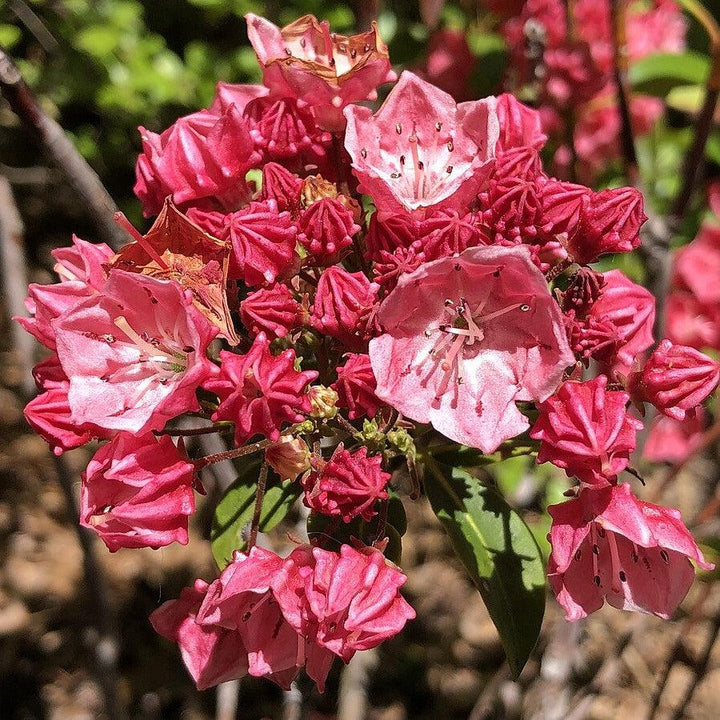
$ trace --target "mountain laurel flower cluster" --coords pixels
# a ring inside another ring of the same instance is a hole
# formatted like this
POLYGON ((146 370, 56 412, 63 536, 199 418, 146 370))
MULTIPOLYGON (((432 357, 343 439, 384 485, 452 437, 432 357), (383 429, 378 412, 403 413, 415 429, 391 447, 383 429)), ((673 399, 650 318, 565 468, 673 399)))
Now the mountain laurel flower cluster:
MULTIPOLYGON (((695 306, 716 318, 720 295, 704 266, 720 267, 718 228, 710 225, 677 256, 669 318, 671 339, 654 338, 655 298, 619 270, 591 268, 599 258, 636 249, 645 217, 642 194, 630 186, 597 191, 546 172, 540 155, 553 134, 544 115, 508 94, 461 102, 410 70, 397 77, 377 29, 345 37, 308 15, 281 29, 262 17, 247 15, 248 33, 262 71, 263 85, 218 84, 212 103, 158 133, 141 128, 135 192, 152 224, 144 235, 119 214, 128 243, 117 251, 73 237, 73 247, 54 250, 58 283, 30 286, 23 325, 48 351, 34 371, 39 394, 26 406, 26 419, 57 454, 92 443, 94 453, 82 475, 80 523, 96 532, 110 550, 192 543, 196 496, 213 479, 202 470, 213 463, 234 463, 239 478, 219 500, 211 539, 220 577, 209 583, 199 580, 153 612, 150 620, 159 634, 177 644, 190 674, 200 690, 248 674, 288 688, 302 668, 322 691, 332 664, 394 637, 415 614, 404 596, 400 549, 406 525, 403 502, 425 494, 444 524, 478 511, 465 498, 485 490, 475 474, 458 475, 459 466, 487 464, 520 453, 554 465, 571 483, 567 501, 551 507, 549 583, 570 621, 580 619, 604 605, 670 617, 684 598, 698 568, 711 568, 675 510, 644 502, 633 495, 631 461, 646 410, 653 406, 666 426, 667 450, 680 453, 702 429, 705 402, 719 383, 720 364, 701 350, 720 343, 706 326, 682 324, 695 306), (223 450, 202 456, 195 435, 215 433, 223 450), (307 525, 290 525, 290 509, 306 506, 307 525), (258 534, 281 529, 258 545, 258 534)), ((505 19, 505 35, 515 39, 541 4, 546 37, 542 100, 557 117, 606 93, 609 69, 605 41, 586 37, 589 27, 606 28, 607 18, 591 19, 593 3, 577 1, 578 38, 567 41, 565 7, 559 2, 525 3, 522 14, 505 19)), ((543 563, 539 547, 519 514, 498 497, 498 509, 472 518, 477 526, 507 519, 527 544, 522 563, 543 563)), ((521 577, 502 576, 504 600, 531 592, 521 577)), ((679 47, 685 27, 669 16, 656 30, 679 47)), ((466 547, 459 554, 480 587, 487 585, 466 547)), ((523 55, 514 66, 520 82, 530 69, 523 55)), ((423 77, 442 76, 435 58, 423 77)), ((579 153, 592 166, 594 149, 579 153)), ((630 44, 634 58, 648 51, 630 44)))

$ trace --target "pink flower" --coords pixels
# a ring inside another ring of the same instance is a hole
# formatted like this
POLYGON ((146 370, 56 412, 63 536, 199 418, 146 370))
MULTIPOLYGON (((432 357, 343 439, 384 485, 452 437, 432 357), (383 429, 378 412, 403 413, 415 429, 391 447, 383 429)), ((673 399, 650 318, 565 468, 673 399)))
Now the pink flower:
POLYGON ((421 211, 427 208, 451 208, 463 213, 491 172, 499 130, 494 97, 458 105, 450 96, 409 72, 404 72, 379 110, 374 115, 367 107, 349 106, 345 111, 348 122, 345 145, 352 159, 354 171, 360 182, 359 189, 371 196, 382 217, 401 211, 421 211))
POLYGON ((264 288, 249 294, 247 298, 240 303, 240 313, 243 324, 254 334, 263 332, 270 338, 283 337, 300 324, 300 306, 286 285, 278 284, 270 288, 264 288))
POLYGON ((415 617, 415 613, 398 591, 406 580, 405 575, 386 561, 382 553, 371 548, 356 550, 348 545, 342 545, 339 553, 306 546, 297 547, 286 560, 281 570, 272 580, 272 589, 286 619, 299 633, 321 647, 330 650, 347 664, 356 651, 373 648, 399 632, 408 620, 415 617))
POLYGON ((676 510, 642 502, 633 496, 629 484, 586 489, 577 498, 548 508, 553 520, 550 536, 552 550, 548 570, 548 577, 558 600, 565 610, 567 619, 574 622, 601 608, 604 600, 620 609, 650 613, 663 618, 670 618, 687 593, 696 573, 690 560, 704 569, 712 569, 714 565, 707 563, 676 510))
POLYGON ((367 32, 352 36, 342 36, 331 32, 327 21, 319 22, 313 15, 306 15, 281 29, 262 17, 250 13, 246 15, 248 26, 248 36, 263 70, 263 81, 273 95, 297 98, 311 107, 321 128, 333 132, 341 131, 345 125, 341 110, 348 104, 377 97, 376 89, 379 85, 395 80, 396 76, 391 69, 386 47, 378 35, 375 22, 367 32))
POLYGON ((346 249, 352 245, 354 236, 360 231, 361 227, 355 223, 353 214, 338 198, 324 197, 313 203, 301 213, 298 223, 298 240, 304 246, 311 256, 310 261, 314 264, 321 265, 332 265, 338 261, 346 249))
POLYGON ((60 455, 64 451, 79 447, 97 438, 105 438, 110 435, 107 431, 90 423, 77 423, 72 421, 72 414, 68 399, 69 381, 54 385, 38 395, 28 402, 24 410, 24 416, 30 426, 48 443, 55 454, 60 455))
POLYGON ((136 436, 121 432, 95 453, 82 477, 80 508, 80 524, 95 531, 111 551, 124 547, 132 548, 145 547, 157 548, 176 542, 185 545, 188 541, 188 518, 195 510, 193 487, 195 480, 195 467, 166 434, 157 438, 152 433, 136 436))
POLYGON ((338 339, 350 350, 363 349, 368 338, 368 317, 377 302, 378 285, 369 281, 362 272, 350 273, 339 266, 332 266, 324 271, 319 280, 314 302, 311 321, 313 326, 321 332, 338 339))
POLYGON ((389 497, 386 488, 391 476, 381 469, 382 455, 367 457, 367 447, 350 454, 340 443, 329 461, 316 461, 313 472, 303 479, 303 487, 305 491, 304 501, 307 507, 318 513, 331 516, 340 516, 345 524, 358 516, 369 521, 376 513, 374 506, 377 500, 383 500, 389 497))
POLYGON ((183 413, 200 409, 195 393, 200 384, 216 371, 206 355, 207 348, 217 331, 199 311, 193 307, 191 294, 183 291, 177 283, 114 269, 102 292, 87 299, 54 321, 59 361, 70 382, 68 398, 74 423, 90 423, 109 430, 124 430, 135 434, 162 429, 167 421, 183 413))
POLYGON ((701 404, 716 388, 720 379, 720 364, 704 354, 690 347, 673 344, 670 340, 664 339, 653 352, 641 372, 632 373, 629 378, 630 387, 634 397, 651 403, 664 414, 681 421, 685 418, 686 412, 701 404))
POLYGON ((653 344, 653 327, 655 316, 655 299, 649 291, 631 281, 619 270, 611 270, 603 274, 605 285, 600 296, 593 305, 589 315, 599 321, 612 323, 617 330, 620 345, 614 360, 614 370, 621 374, 627 374, 632 366, 634 358, 653 344))
POLYGON ((28 287, 29 296, 24 303, 32 317, 17 317, 13 318, 28 332, 47 348, 55 350, 55 331, 51 322, 102 289, 106 280, 106 273, 103 266, 114 254, 106 244, 92 244, 73 235, 73 247, 54 249, 52 254, 56 261, 54 269, 60 278, 60 283, 42 285, 33 283, 28 287))
POLYGON ((650 430, 643 449, 643 458, 652 462, 658 462, 681 463, 691 456, 704 442, 704 431, 708 424, 707 415, 702 405, 687 411, 685 417, 682 421, 663 415, 656 416, 650 426, 650 430))
POLYGON ((687 29, 687 25, 680 6, 675 0, 656 0, 653 7, 647 10, 642 6, 631 6, 627 19, 628 52, 631 62, 656 53, 681 53, 685 48, 685 37, 687 29))
POLYGON ((215 237, 230 242, 232 246, 229 277, 241 280, 250 286, 269 285, 289 274, 297 260, 295 253, 297 229, 289 212, 280 212, 274 199, 261 202, 251 202, 247 207, 226 215, 212 211, 191 210, 187 215, 215 237))
POLYGON ((167 195, 177 204, 208 197, 223 198, 230 202, 247 196, 245 173, 259 160, 240 110, 232 104, 221 115, 202 110, 179 119, 160 135, 139 127, 143 144, 143 152, 137 159, 134 192, 142 203, 145 216, 149 217, 159 212, 167 195))
POLYGON ((279 439, 281 425, 286 422, 299 422, 310 409, 309 399, 305 393, 308 384, 318 376, 316 371, 298 371, 294 369, 295 353, 291 348, 276 357, 271 354, 267 337, 261 331, 246 356, 226 351, 220 353, 221 364, 219 377, 208 380, 203 386, 220 397, 220 404, 213 416, 213 420, 229 420, 235 423, 235 441, 239 446, 254 435, 260 433, 275 441, 279 439))
POLYGON ((496 108, 500 132, 497 147, 497 153, 504 152, 521 147, 528 147, 538 150, 544 146, 547 140, 547 136, 543 131, 541 118, 538 111, 518 101, 512 94, 504 93, 497 97, 497 104, 496 108))
POLYGON ((527 428, 529 423, 516 407, 515 401, 545 400, 557 387, 567 366, 575 362, 565 336, 562 315, 541 273, 533 264, 526 247, 482 247, 468 249, 457 257, 435 260, 400 278, 397 286, 381 305, 377 318, 386 332, 370 342, 370 360, 378 384, 377 395, 406 416, 419 422, 428 422, 452 440, 489 452, 527 428))
POLYGON ((169 640, 178 643, 184 663, 199 690, 203 690, 226 681, 242 677, 248 673, 248 657, 242 645, 242 641, 238 632, 218 626, 201 626, 196 621, 196 617, 208 590, 208 583, 198 579, 193 586, 182 590, 179 599, 167 601, 150 615, 150 621, 157 632, 169 640))
POLYGON ((338 377, 331 387, 338 393, 337 407, 348 408, 348 419, 353 420, 362 416, 374 417, 378 410, 383 404, 375 394, 376 382, 369 356, 365 354, 355 354, 349 353, 344 365, 336 369, 338 377))
POLYGON ((636 448, 636 432, 642 428, 642 423, 628 414, 626 408, 630 398, 627 392, 606 390, 607 378, 603 375, 586 382, 565 381, 555 394, 539 406, 539 415, 530 434, 532 438, 542 440, 537 458, 538 463, 551 462, 558 467, 563 468, 569 477, 576 476, 582 483, 595 484, 615 483, 617 474, 628 466, 630 453, 636 448))
POLYGON ((588 101, 603 88, 609 78, 609 73, 605 72, 595 63, 588 44, 582 41, 566 41, 557 47, 552 47, 545 50, 543 57, 546 72, 543 78, 544 93, 549 101, 560 110, 566 110, 588 101))
MULTIPOLYGON (((236 632, 239 639, 237 653, 246 657, 248 675, 259 677, 266 677, 287 690, 304 662, 306 640, 298 635, 296 631, 285 619, 270 587, 274 577, 281 571, 283 560, 274 553, 259 547, 253 547, 248 554, 236 552, 231 563, 225 568, 218 579, 210 585, 201 606, 197 612, 196 623, 205 628, 222 627, 236 632)), ((329 670, 332 659, 329 651, 321 651, 325 660, 320 667, 329 670)), ((322 687, 327 675, 326 671, 313 679, 322 687)))

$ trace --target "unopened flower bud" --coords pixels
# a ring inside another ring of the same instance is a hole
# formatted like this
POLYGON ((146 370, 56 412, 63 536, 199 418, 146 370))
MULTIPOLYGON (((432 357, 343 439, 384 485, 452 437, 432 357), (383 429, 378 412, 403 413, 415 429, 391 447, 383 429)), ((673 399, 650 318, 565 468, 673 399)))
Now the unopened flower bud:
POLYGON ((311 386, 309 393, 311 407, 310 416, 314 418, 323 419, 332 419, 337 413, 337 409, 336 404, 338 400, 338 395, 336 391, 331 388, 321 385, 311 386))
POLYGON ((267 462, 279 476, 283 480, 294 480, 300 475, 310 469, 310 450, 304 439, 282 436, 279 441, 266 449, 265 456, 267 462))

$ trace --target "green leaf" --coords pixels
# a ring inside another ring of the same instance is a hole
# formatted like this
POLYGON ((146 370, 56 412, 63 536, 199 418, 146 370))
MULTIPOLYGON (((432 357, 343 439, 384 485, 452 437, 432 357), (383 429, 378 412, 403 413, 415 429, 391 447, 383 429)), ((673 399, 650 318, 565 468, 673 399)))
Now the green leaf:
POLYGON ((710 67, 710 61, 706 56, 693 52, 688 52, 680 54, 662 53, 648 56, 632 64, 628 72, 629 81, 635 91, 659 97, 664 97, 674 88, 679 86, 700 85, 704 83, 708 75, 710 67))
POLYGON ((518 513, 511 508, 496 490, 482 485, 480 481, 461 469, 440 465, 431 461, 426 466, 425 492, 435 513, 448 533, 455 550, 481 595, 500 636, 513 676, 519 675, 538 639, 545 608, 545 573, 541 553, 533 534, 518 513))
POLYGON ((683 113, 694 114, 699 112, 704 102, 705 94, 705 87, 697 85, 682 85, 674 88, 667 94, 666 101, 668 106, 683 113))
MULTIPOLYGON (((252 521, 260 466, 260 460, 249 460, 240 476, 225 492, 215 510, 211 531, 211 543, 213 555, 221 570, 231 561, 234 550, 243 550, 247 546, 243 536, 243 529, 252 521)), ((289 481, 282 483, 276 475, 269 473, 260 519, 259 529, 264 532, 272 530, 287 515, 302 491, 300 484, 289 481)))

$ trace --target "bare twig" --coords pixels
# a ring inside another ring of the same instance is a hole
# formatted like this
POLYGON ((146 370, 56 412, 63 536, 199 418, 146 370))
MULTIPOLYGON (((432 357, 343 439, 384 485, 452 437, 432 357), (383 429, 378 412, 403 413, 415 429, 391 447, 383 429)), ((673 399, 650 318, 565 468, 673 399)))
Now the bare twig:
POLYGON ((240 683, 237 679, 222 683, 217 687, 216 696, 216 720, 235 720, 237 713, 240 687, 240 683))
POLYGON ((680 720, 684 715, 686 709, 690 703, 698 685, 705 675, 708 667, 711 653, 714 646, 720 633, 720 613, 716 613, 713 620, 710 632, 707 637, 705 644, 700 656, 693 669, 693 677, 681 701, 671 716, 670 720, 680 720))
POLYGON ((88 616, 94 632, 89 638, 95 664, 94 669, 104 697, 105 713, 110 720, 127 720, 127 716, 118 698, 117 689, 118 684, 117 661, 119 644, 117 630, 114 620, 114 615, 107 601, 105 582, 102 571, 94 555, 94 536, 89 530, 81 526, 77 520, 79 512, 74 490, 74 481, 73 476, 64 457, 53 455, 58 480, 82 550, 83 560, 84 588, 83 597, 88 607, 88 616))
POLYGON ((256 543, 261 518, 262 506, 267 482, 268 472, 268 462, 263 462, 261 466, 257 484, 256 496, 254 510, 250 528, 250 533, 247 545, 248 551, 254 547, 256 543))
POLYGON ((115 249, 126 243, 127 238, 124 231, 115 224, 113 217, 117 207, 97 175, 82 157, 60 125, 52 119, 43 111, 15 65, 5 51, 0 46, 0 89, 10 106, 52 161, 63 173, 68 183, 75 192, 95 224, 102 240, 115 249))
POLYGON ((705 603, 710 595, 711 585, 706 583, 702 588, 701 594, 695 603, 690 613, 682 624, 657 681, 648 709, 647 720, 653 720, 659 708, 661 698, 669 678, 672 668, 681 656, 685 640, 688 636, 691 629, 697 622, 705 603))
POLYGON ((302 693, 294 681, 289 690, 283 693, 283 707, 282 720, 301 720, 303 707, 303 697, 302 693))
MULTIPOLYGON (((27 315, 23 301, 27 292, 27 276, 23 248, 23 224, 15 203, 11 187, 6 178, 0 176, 0 266, 2 270, 2 287, 6 297, 7 306, 11 317, 27 315)), ((34 362, 35 340, 18 323, 12 322, 11 327, 14 351, 22 372, 21 388, 24 399, 30 399, 35 394, 35 385, 31 372, 34 362)))
POLYGON ((506 680, 510 675, 510 669, 508 663, 504 662, 484 687, 468 717, 468 720, 485 720, 492 716, 496 701, 501 687, 506 680))
POLYGON ((340 679, 337 720, 365 720, 368 713, 368 687, 372 673, 379 663, 378 653, 374 649, 356 653, 347 666, 343 668, 340 679))
POLYGON ((626 174, 632 184, 637 185, 639 179, 638 174, 638 164, 631 118, 627 78, 628 66, 625 11, 627 3, 622 0, 612 0, 611 8, 614 30, 613 36, 614 42, 614 75, 618 106, 621 122, 621 132, 620 139, 622 155, 626 174))

